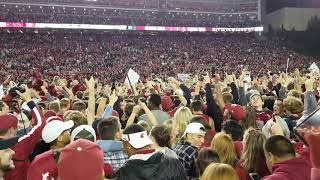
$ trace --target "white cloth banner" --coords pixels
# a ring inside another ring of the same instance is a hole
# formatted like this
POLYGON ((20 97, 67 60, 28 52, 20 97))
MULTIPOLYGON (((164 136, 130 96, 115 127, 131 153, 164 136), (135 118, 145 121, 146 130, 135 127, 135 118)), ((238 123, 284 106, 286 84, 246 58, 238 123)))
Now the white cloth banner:
POLYGON ((127 76, 125 80, 125 83, 129 83, 128 78, 129 76, 130 83, 133 84, 137 84, 139 80, 140 76, 132 69, 130 68, 127 74, 127 76))

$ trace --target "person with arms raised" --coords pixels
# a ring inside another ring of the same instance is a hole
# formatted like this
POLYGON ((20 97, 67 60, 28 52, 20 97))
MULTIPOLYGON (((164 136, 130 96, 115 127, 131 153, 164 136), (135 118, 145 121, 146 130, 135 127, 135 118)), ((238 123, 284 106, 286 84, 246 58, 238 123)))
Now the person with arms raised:
MULTIPOLYGON (((27 177, 27 173, 29 165, 28 157, 31 153, 35 146, 39 141, 41 137, 42 130, 46 123, 45 119, 41 110, 35 103, 32 99, 31 90, 27 88, 24 93, 17 92, 22 99, 26 102, 28 106, 32 111, 33 126, 28 133, 18 139, 18 143, 11 148, 15 153, 13 156, 14 166, 15 164, 15 169, 6 172, 3 179, 10 180, 25 180, 27 177)), ((17 117, 11 114, 7 113, 0 116, 0 139, 5 140, 16 136, 17 130, 17 117)))

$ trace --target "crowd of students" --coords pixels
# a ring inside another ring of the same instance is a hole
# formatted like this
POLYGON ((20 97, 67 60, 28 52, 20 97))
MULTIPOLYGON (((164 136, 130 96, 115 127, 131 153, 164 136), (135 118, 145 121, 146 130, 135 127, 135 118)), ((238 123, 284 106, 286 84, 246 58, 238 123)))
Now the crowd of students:
POLYGON ((246 180, 257 176, 265 180, 289 179, 294 180, 315 180, 320 178, 320 159, 318 153, 320 138, 316 131, 306 138, 308 146, 297 138, 294 129, 303 119, 317 109, 319 94, 319 73, 316 68, 310 73, 301 73, 298 69, 284 73, 265 74, 261 77, 248 80, 249 70, 244 66, 238 75, 226 73, 224 78, 217 72, 208 72, 201 78, 196 75, 184 81, 179 80, 175 77, 157 78, 145 82, 117 84, 113 83, 100 83, 95 78, 67 80, 55 75, 53 79, 46 79, 37 71, 30 82, 19 85, 9 77, 2 83, 4 92, 1 104, 0 127, 0 155, 1 163, 0 176, 7 180, 75 179, 79 180, 96 179, 157 179, 246 180))
POLYGON ((74 78, 85 79, 88 75, 93 75, 102 83, 111 83, 112 79, 123 82, 129 68, 133 68, 140 76, 144 80, 156 75, 161 78, 167 76, 175 76, 179 73, 196 74, 201 78, 214 62, 217 66, 217 71, 240 74, 241 68, 248 66, 252 77, 261 77, 269 71, 277 72, 286 71, 286 65, 289 57, 289 64, 288 71, 292 72, 297 67, 304 73, 312 62, 316 62, 316 58, 299 53, 286 46, 283 40, 260 40, 256 38, 254 33, 170 33, 109 32, 91 31, 87 32, 69 31, 46 31, 38 30, 37 32, 25 30, 21 32, 9 28, 9 33, 3 31, 0 35, 2 39, 0 46, 0 79, 4 80, 9 73, 15 81, 25 81, 33 75, 33 70, 41 73, 44 79, 49 79, 56 75, 67 80, 74 78))

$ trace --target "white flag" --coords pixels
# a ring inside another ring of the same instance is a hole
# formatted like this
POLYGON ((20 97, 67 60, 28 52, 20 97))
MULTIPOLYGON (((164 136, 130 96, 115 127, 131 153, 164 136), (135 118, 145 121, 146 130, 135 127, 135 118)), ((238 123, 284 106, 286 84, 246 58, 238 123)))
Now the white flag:
POLYGON ((133 84, 137 84, 139 80, 140 76, 134 71, 130 68, 127 74, 127 76, 125 80, 125 84, 126 82, 129 83, 128 78, 129 76, 130 83, 133 84))

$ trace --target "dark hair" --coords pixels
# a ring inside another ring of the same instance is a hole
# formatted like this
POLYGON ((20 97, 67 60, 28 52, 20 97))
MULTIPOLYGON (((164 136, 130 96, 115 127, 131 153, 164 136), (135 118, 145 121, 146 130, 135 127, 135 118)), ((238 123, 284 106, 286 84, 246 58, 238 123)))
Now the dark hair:
POLYGON ((196 160, 196 164, 197 170, 200 176, 201 176, 208 165, 212 163, 220 163, 220 159, 218 153, 215 151, 209 148, 204 148, 200 150, 198 156, 196 160))
POLYGON ((210 130, 211 128, 209 124, 202 116, 198 115, 194 116, 193 116, 190 121, 190 123, 198 123, 202 124, 205 128, 206 130, 210 130))
POLYGON ((140 132, 147 131, 140 125, 136 124, 132 124, 130 125, 124 129, 122 133, 125 134, 132 134, 140 132))
POLYGON ((267 140, 264 147, 265 151, 268 152, 272 153, 274 156, 279 157, 284 157, 289 155, 290 156, 295 157, 295 150, 292 143, 288 139, 283 136, 279 135, 274 135, 276 136, 272 136, 268 139, 267 140))
POLYGON ((161 97, 159 95, 155 94, 151 94, 148 100, 148 103, 150 103, 154 105, 152 106, 159 107, 161 103, 161 97))
POLYGON ((83 99, 83 92, 82 91, 78 91, 77 93, 76 91, 76 97, 79 99, 83 99))
POLYGON ((98 133, 101 139, 104 140, 114 140, 115 138, 116 133, 120 131, 121 126, 120 125, 119 118, 112 116, 108 118, 102 118, 98 124, 97 130, 98 128, 98 133))
POLYGON ((82 101, 78 101, 74 103, 72 107, 72 110, 77 110, 81 112, 85 110, 86 108, 86 104, 82 101))
POLYGON ((74 126, 70 129, 72 130, 81 125, 87 125, 88 123, 88 121, 86 117, 82 112, 78 111, 72 111, 72 112, 68 114, 65 118, 65 121, 72 120, 74 121, 74 126))
POLYGON ((135 103, 129 102, 125 105, 124 109, 124 113, 127 118, 129 118, 129 117, 131 114, 133 110, 133 108, 135 105, 135 103))
POLYGON ((93 135, 88 131, 84 129, 82 130, 75 136, 74 141, 78 140, 79 139, 84 139, 94 142, 95 139, 93 135))
POLYGON ((231 134, 231 136, 233 140, 234 141, 238 141, 236 140, 242 139, 243 133, 243 129, 241 125, 236 122, 238 121, 233 120, 229 120, 227 121, 222 125, 222 129, 224 130, 226 134, 231 134))
POLYGON ((151 133, 151 135, 155 140, 160 147, 170 147, 170 132, 168 128, 163 125, 159 125, 152 128, 150 135, 151 133))
POLYGON ((202 105, 201 101, 197 100, 195 101, 193 101, 190 105, 190 109, 196 111, 203 111, 202 105))
POLYGON ((0 128, 0 134, 1 136, 5 135, 8 131, 10 129, 6 129, 0 128))

